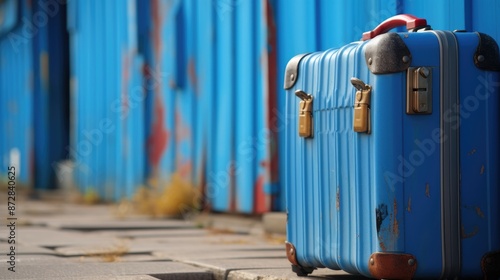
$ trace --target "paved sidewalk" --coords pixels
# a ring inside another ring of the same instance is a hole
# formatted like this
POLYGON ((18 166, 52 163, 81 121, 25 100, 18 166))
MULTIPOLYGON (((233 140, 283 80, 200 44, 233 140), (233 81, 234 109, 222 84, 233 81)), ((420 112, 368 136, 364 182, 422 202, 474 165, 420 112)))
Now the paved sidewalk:
MULTIPOLYGON (((308 279, 295 276, 285 255, 283 235, 264 233, 260 219, 236 216, 220 215, 203 216, 191 221, 172 219, 154 219, 144 216, 120 213, 116 206, 104 205, 88 206, 55 201, 35 200, 22 200, 16 202, 15 231, 11 234, 9 227, 3 226, 0 237, 0 279, 142 279, 146 280, 161 279, 308 279), (15 240, 15 272, 9 271, 10 249, 9 238, 13 233, 15 240), (213 226, 210 228, 200 228, 201 224, 213 226)), ((360 277, 325 269, 320 269, 311 274, 309 278, 350 279, 364 279, 360 277)), ((3 201, 0 205, 0 216, 4 225, 13 220, 7 220, 7 204, 3 201)))

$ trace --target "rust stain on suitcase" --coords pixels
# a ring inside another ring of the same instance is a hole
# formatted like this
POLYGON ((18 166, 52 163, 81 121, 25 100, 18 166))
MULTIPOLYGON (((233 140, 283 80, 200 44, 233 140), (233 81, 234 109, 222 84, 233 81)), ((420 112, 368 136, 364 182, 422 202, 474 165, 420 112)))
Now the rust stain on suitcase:
POLYGON ((430 197, 430 187, 429 183, 426 183, 425 192, 426 197, 430 197))
POLYGON ((485 217, 483 212, 482 211, 479 207, 475 207, 476 214, 480 217, 483 218, 485 217))
POLYGON ((382 251, 386 251, 387 250, 385 245, 383 241, 379 240, 379 245, 382 251))
POLYGON ((397 218, 397 214, 398 212, 397 207, 397 203, 396 199, 394 199, 393 204, 393 221, 392 230, 395 238, 397 238, 399 235, 399 226, 397 218))
POLYGON ((481 167, 480 174, 483 175, 485 171, 485 167, 483 164, 481 167))
POLYGON ((477 226, 474 226, 474 230, 472 232, 468 233, 465 230, 464 226, 462 226, 461 229, 461 238, 463 239, 470 238, 474 236, 478 233, 479 229, 477 226))

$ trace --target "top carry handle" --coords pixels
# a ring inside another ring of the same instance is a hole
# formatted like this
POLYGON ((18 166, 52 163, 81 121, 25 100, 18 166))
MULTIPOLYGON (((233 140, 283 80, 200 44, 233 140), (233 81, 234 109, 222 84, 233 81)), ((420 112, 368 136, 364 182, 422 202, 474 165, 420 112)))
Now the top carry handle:
POLYGON ((364 32, 361 40, 364 41, 371 39, 381 34, 385 33, 394 28, 401 26, 406 26, 407 30, 409 31, 422 28, 427 27, 427 22, 425 19, 419 18, 409 14, 401 14, 389 18, 381 23, 376 28, 371 31, 364 32))

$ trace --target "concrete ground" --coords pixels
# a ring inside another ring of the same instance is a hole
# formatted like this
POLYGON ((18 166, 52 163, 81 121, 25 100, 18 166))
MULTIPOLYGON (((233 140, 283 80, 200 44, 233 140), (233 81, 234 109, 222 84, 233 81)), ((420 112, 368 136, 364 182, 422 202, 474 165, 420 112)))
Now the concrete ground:
POLYGON ((279 224, 279 214, 273 214, 263 219, 254 217, 223 215, 201 215, 188 219, 153 219, 148 217, 129 213, 113 205, 88 205, 74 204, 55 199, 25 200, 17 199, 15 216, 9 216, 7 201, 0 202, 0 216, 4 225, 0 231, 0 279, 142 279, 146 280, 161 279, 350 279, 363 279, 362 277, 349 275, 344 272, 325 269, 316 270, 308 277, 297 277, 292 271, 289 263, 285 256, 283 228, 279 224), (15 262, 8 263, 13 259, 10 246, 15 246, 15 262), (264 228, 276 228, 273 233, 266 232, 264 228), (8 225, 15 222, 15 228, 12 232, 8 225))

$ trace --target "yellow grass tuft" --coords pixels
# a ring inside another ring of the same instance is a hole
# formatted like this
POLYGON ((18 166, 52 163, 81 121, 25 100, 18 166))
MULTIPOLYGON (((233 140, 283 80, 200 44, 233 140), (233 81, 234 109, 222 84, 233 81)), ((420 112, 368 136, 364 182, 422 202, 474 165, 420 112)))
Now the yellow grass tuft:
POLYGON ((96 190, 92 188, 90 188, 83 194, 82 201, 84 204, 91 205, 97 204, 100 202, 100 198, 96 190))
POLYGON ((169 183, 163 183, 156 181, 149 181, 151 187, 147 188, 143 187, 139 188, 133 199, 134 205, 138 212, 156 217, 164 217, 179 216, 188 212, 198 209, 199 205, 199 191, 194 185, 182 178, 178 174, 174 174, 169 183))
POLYGON ((100 249, 93 252, 88 252, 90 253, 85 254, 85 257, 96 257, 100 259, 104 262, 116 262, 120 261, 121 257, 122 257, 128 253, 129 249, 125 244, 118 244, 111 247, 107 248, 100 249))

